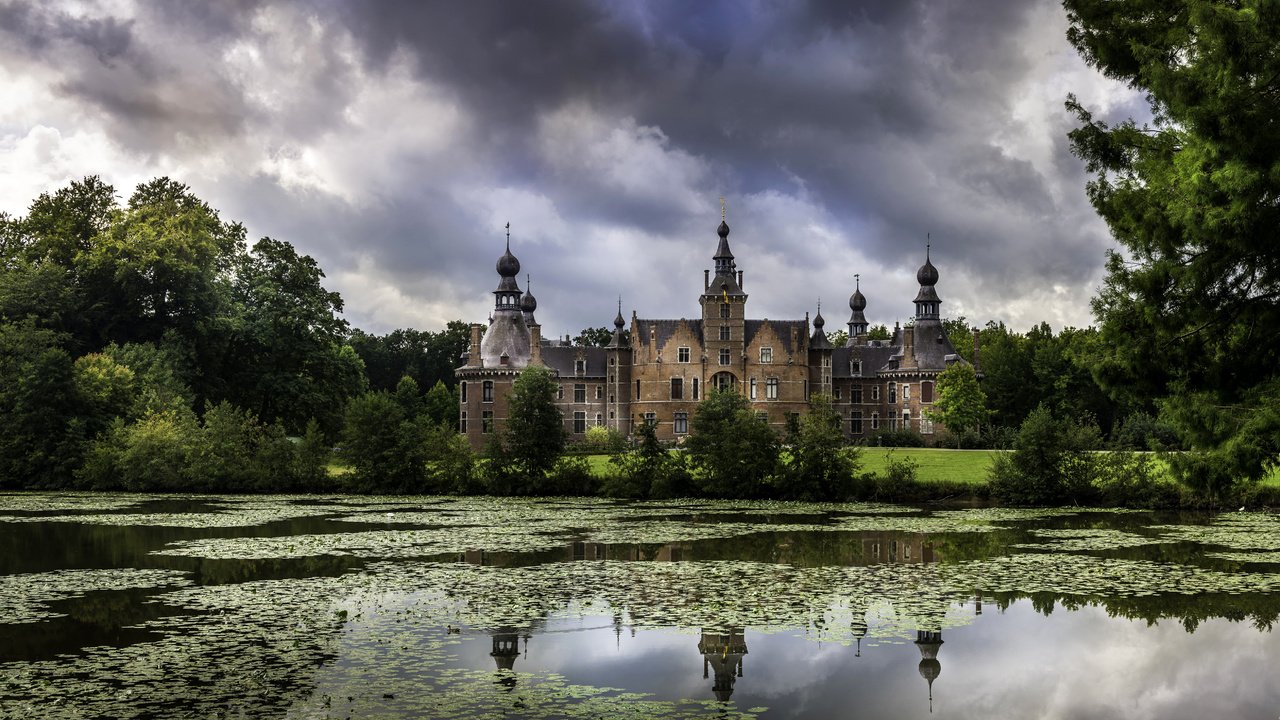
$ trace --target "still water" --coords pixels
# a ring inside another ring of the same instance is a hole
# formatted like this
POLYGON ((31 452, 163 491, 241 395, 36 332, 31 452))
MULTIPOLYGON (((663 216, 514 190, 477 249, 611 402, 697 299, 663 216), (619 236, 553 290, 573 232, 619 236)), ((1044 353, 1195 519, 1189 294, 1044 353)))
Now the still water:
POLYGON ((589 500, 0 494, 0 718, 56 717, 825 718, 1280 718, 1280 684, 1274 679, 1280 636, 1271 631, 1280 610, 1280 515, 1228 512, 1214 517, 1082 510, 920 509, 901 506, 710 502, 624 503, 589 500))

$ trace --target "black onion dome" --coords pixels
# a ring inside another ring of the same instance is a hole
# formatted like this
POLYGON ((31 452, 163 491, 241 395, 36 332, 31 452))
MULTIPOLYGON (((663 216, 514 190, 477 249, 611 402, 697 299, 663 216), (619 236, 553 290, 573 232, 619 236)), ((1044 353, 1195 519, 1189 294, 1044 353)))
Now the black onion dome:
POLYGON ((520 303, 520 309, 524 312, 531 313, 537 310, 537 301, 530 291, 526 291, 522 296, 520 303))
POLYGON ((816 315, 813 321, 813 325, 816 330, 822 330, 825 324, 825 320, 824 319, 819 311, 816 315))
POLYGON ((619 311, 615 317, 613 324, 615 328, 620 331, 625 326, 625 322, 619 309, 619 311))
POLYGON ((939 276, 938 270, 933 266, 927 254, 926 263, 917 271, 917 279, 919 284, 923 286, 934 286, 938 282, 939 276))
POLYGON ((718 228, 717 233, 721 238, 727 238, 730 232, 730 229, 725 220, 722 221, 718 228))
POLYGON ((865 310, 867 303, 865 296, 858 290, 857 290, 849 297, 849 306, 853 311, 858 312, 865 310))
POLYGON ((518 275, 520 271, 520 264, 517 258, 511 254, 508 246, 504 254, 497 260, 496 269, 499 275, 503 277, 514 277, 518 275))

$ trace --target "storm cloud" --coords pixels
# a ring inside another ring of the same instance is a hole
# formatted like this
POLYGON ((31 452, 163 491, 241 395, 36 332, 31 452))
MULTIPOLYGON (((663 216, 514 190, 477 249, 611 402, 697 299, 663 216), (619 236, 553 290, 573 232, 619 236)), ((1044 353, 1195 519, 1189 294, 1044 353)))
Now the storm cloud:
POLYGON ((571 2, 69 3, 0 3, 0 210, 20 214, 36 195, 88 174, 100 174, 126 195, 134 183, 162 174, 174 176, 252 233, 285 239, 320 260, 355 325, 377 333, 404 326, 438 330, 448 319, 484 320, 508 221, 513 251, 531 276, 545 335, 609 324, 621 295, 626 315, 691 317, 715 245, 721 195, 727 199, 731 242, 757 317, 801 317, 822 301, 829 328, 842 327, 857 272, 873 323, 907 320, 927 236, 932 238, 944 313, 978 322, 1086 324, 1110 239, 1085 199, 1083 166, 1069 154, 1066 134, 1074 125, 1062 103, 1071 91, 1102 117, 1144 117, 1142 98, 1087 68, 1065 41, 1066 14, 1050 0, 810 2, 571 2))

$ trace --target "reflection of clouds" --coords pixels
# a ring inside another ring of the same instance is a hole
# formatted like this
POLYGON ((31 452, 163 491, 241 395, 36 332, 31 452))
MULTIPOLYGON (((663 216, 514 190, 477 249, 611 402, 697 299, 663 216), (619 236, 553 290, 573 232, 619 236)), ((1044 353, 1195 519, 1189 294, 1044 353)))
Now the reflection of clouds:
MULTIPOLYGON (((968 627, 949 629, 936 657, 941 671, 933 686, 935 715, 958 718, 1142 718, 1273 717, 1280 698, 1269 669, 1280 648, 1280 636, 1259 632, 1247 624, 1212 619, 1190 634, 1174 621, 1148 626, 1145 622, 1113 619, 1097 608, 1041 616, 1023 599, 1001 613, 988 612, 968 627)), ((928 684, 920 672, 922 653, 915 642, 880 643, 855 656, 855 647, 815 642, 798 633, 760 633, 748 629, 744 640, 750 649, 731 695, 737 707, 769 706, 769 717, 826 717, 895 718, 928 715, 928 684)), ((571 683, 614 687, 654 694, 657 699, 713 699, 711 684, 703 679, 699 637, 694 631, 648 630, 616 636, 607 615, 548 621, 545 633, 535 634, 518 671, 562 674, 571 683)), ((459 649, 459 662, 465 667, 492 668, 489 636, 472 638, 459 649)))

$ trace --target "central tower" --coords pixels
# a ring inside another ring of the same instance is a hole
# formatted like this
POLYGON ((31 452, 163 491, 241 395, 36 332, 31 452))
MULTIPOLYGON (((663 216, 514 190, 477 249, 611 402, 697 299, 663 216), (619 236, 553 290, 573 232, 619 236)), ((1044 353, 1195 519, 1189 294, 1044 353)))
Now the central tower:
POLYGON ((745 304, 748 296, 742 289, 743 273, 738 270, 728 242, 729 231, 722 202, 722 221, 717 231, 719 238, 717 250, 713 258, 715 270, 714 278, 709 270, 704 272, 704 291, 700 299, 707 368, 711 375, 711 386, 719 388, 736 388, 745 378, 745 304))

